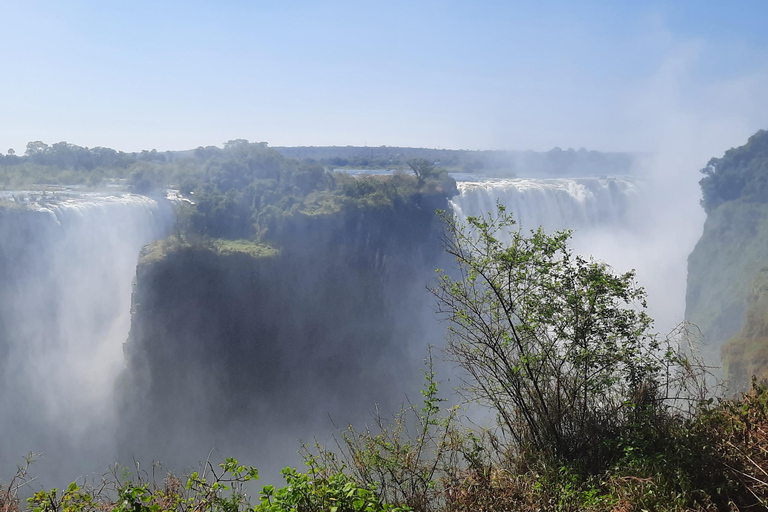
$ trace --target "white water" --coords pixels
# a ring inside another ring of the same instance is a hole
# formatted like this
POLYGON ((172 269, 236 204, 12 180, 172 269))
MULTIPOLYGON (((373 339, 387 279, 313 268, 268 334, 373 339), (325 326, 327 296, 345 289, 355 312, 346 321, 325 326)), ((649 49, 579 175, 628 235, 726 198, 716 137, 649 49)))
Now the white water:
MULTIPOLYGON (((0 310, 0 426, 4 439, 0 452, 0 464, 5 470, 13 468, 21 456, 32 450, 43 451, 45 469, 59 466, 59 458, 71 458, 65 463, 69 468, 79 467, 70 459, 87 458, 85 447, 94 452, 109 449, 115 413, 112 397, 116 378, 124 366, 122 348, 130 328, 131 293, 139 252, 142 246, 167 234, 173 218, 170 202, 131 194, 109 195, 79 193, 55 197, 24 198, 21 210, 0 212, 0 275, 3 279, 0 310)), ((113 453, 102 453, 106 464, 115 458, 113 453)))
POLYGON ((571 245, 575 252, 607 263, 620 272, 636 269, 638 283, 648 291, 649 314, 658 321, 656 325, 660 332, 667 333, 683 319, 685 303, 686 258, 695 243, 696 232, 690 230, 689 222, 677 218, 669 208, 670 191, 663 185, 648 183, 633 178, 609 177, 605 178, 519 179, 495 179, 459 182, 460 195, 452 199, 454 214, 461 220, 495 211, 497 201, 509 209, 524 231, 543 226, 548 233, 561 229, 573 229, 571 245))
POLYGON ((501 179, 478 181, 463 181, 457 183, 460 193, 451 202, 455 214, 463 221, 468 216, 476 216, 495 211, 497 202, 507 207, 522 228, 527 231, 542 226, 548 231, 563 229, 586 230, 598 228, 629 226, 628 212, 639 197, 640 191, 636 180, 616 177, 615 178, 501 179))

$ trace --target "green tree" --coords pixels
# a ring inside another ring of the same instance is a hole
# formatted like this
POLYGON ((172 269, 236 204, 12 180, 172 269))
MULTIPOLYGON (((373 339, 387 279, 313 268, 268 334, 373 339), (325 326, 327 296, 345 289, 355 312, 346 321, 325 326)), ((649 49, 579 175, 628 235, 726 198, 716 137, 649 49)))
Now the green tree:
POLYGON ((26 149, 25 156, 32 156, 46 153, 50 150, 49 146, 41 141, 32 141, 27 144, 26 149))
POLYGON ((446 249, 458 262, 457 274, 442 273, 434 290, 439 310, 450 320, 448 353, 468 372, 471 398, 489 405, 498 413, 500 426, 513 442, 513 449, 554 460, 575 462, 596 469, 614 457, 617 448, 609 445, 639 424, 666 415, 667 405, 678 397, 676 379, 688 364, 670 344, 651 333, 652 320, 645 314, 645 291, 636 285, 634 272, 618 274, 605 264, 573 254, 568 245, 569 231, 548 235, 541 229, 525 234, 515 227, 515 222, 502 205, 495 216, 469 217, 467 225, 447 217, 446 249))
POLYGON ((745 145, 727 150, 722 158, 712 158, 700 172, 706 176, 699 181, 703 196, 701 203, 708 214, 723 203, 736 200, 763 203, 768 202, 768 131, 760 130, 751 136, 745 145))
POLYGON ((419 186, 423 186, 428 178, 435 176, 438 171, 430 161, 421 158, 409 160, 407 163, 417 177, 419 186))

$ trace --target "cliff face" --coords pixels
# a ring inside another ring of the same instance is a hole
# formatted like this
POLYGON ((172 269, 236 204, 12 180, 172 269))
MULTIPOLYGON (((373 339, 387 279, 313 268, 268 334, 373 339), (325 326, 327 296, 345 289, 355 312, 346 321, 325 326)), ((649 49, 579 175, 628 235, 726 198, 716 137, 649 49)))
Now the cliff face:
POLYGON ((721 205, 708 214, 702 237, 688 258, 688 284, 686 298, 686 318, 700 328, 707 344, 705 348, 709 361, 719 361, 719 350, 724 342, 739 332, 744 322, 748 298, 751 292, 752 281, 762 267, 768 264, 768 204, 729 202, 721 205))
MULTIPOLYGON (((743 146, 729 150, 720 158, 713 158, 702 171, 705 176, 700 182, 703 193, 702 204, 707 214, 703 235, 688 259, 688 282, 686 300, 686 318, 700 327, 706 343, 705 355, 710 362, 719 364, 721 360, 734 390, 749 380, 751 373, 764 371, 757 368, 755 361, 749 362, 743 359, 750 351, 744 350, 743 341, 750 338, 752 345, 762 343, 750 334, 755 329, 744 323, 751 321, 747 312, 750 302, 755 308, 755 278, 768 263, 768 183, 768 132, 759 131, 743 146), (725 342, 738 334, 741 342, 724 347, 725 342)), ((756 316, 750 313, 753 322, 756 316)))
POLYGON ((746 389, 749 385, 749 380, 753 375, 760 381, 768 379, 768 267, 763 267, 758 273, 754 281, 747 302, 746 316, 743 326, 736 336, 727 341, 722 350, 726 374, 732 379, 728 386, 732 389, 739 390, 746 389))
POLYGON ((296 452, 299 437, 309 441, 314 434, 330 431, 329 415, 338 426, 369 421, 375 402, 387 413, 404 400, 406 391, 417 401, 421 360, 426 356, 427 344, 441 341, 443 329, 434 321, 431 296, 425 288, 438 266, 442 266, 441 224, 434 210, 448 207, 445 198, 419 196, 395 208, 370 208, 320 216, 297 216, 282 223, 272 236, 281 249, 278 254, 260 257, 243 252, 224 252, 203 246, 179 246, 160 257, 144 257, 139 265, 133 299, 131 336, 125 346, 128 368, 122 380, 121 449, 124 456, 151 456, 176 465, 194 463, 212 448, 253 458, 265 470, 273 459, 285 464, 285 455, 296 452))

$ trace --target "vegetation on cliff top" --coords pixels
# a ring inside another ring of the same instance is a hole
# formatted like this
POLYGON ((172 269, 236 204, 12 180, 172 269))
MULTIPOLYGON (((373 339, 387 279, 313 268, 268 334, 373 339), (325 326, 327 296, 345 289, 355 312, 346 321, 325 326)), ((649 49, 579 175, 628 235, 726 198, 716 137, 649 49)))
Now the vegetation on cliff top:
POLYGON ((569 148, 564 150, 558 147, 545 152, 523 151, 499 151, 487 150, 481 151, 393 147, 361 147, 347 146, 343 147, 277 147, 276 150, 287 157, 301 159, 311 159, 322 165, 337 168, 364 169, 409 169, 408 162, 415 159, 425 159, 451 171, 470 173, 478 172, 490 176, 509 177, 519 174, 530 176, 563 176, 615 174, 630 174, 636 155, 625 153, 610 153, 569 148))
POLYGON ((266 246, 275 245, 280 237, 275 235, 282 224, 298 217, 313 217, 363 209, 400 208, 421 196, 449 197, 457 192, 455 182, 445 170, 436 168, 433 162, 422 159, 411 160, 415 174, 400 171, 391 176, 352 176, 310 160, 295 160, 287 158, 263 143, 252 143, 242 139, 228 141, 221 147, 200 147, 193 151, 159 153, 155 150, 128 154, 105 148, 88 149, 62 142, 50 146, 39 141, 29 143, 24 156, 8 155, 0 158, 0 187, 17 188, 46 184, 99 186, 110 182, 124 183, 130 191, 142 194, 162 193, 167 187, 179 189, 186 201, 178 207, 175 234, 186 243, 196 243, 204 239, 237 240, 242 242, 214 242, 219 249, 263 253, 266 246))
POLYGON ((724 202, 739 200, 746 202, 753 202, 764 203, 768 202, 768 131, 761 130, 751 136, 745 145, 728 150, 721 158, 712 158, 701 172, 706 176, 700 180, 703 196, 702 205, 708 214, 724 202))
MULTIPOLYGON (((276 147, 273 154, 288 161, 295 161, 327 169, 373 169, 408 170, 410 160, 424 159, 441 168, 467 173, 478 172, 488 175, 509 177, 517 173, 546 176, 569 176, 603 174, 626 174, 631 172, 636 156, 631 154, 555 148, 546 152, 522 151, 481 151, 391 147, 347 147, 276 147)), ((41 185, 77 185, 96 186, 118 179, 129 179, 139 188, 150 186, 158 171, 167 177, 200 172, 194 168, 212 156, 221 155, 222 149, 214 146, 200 147, 194 150, 159 152, 155 150, 128 153, 104 147, 87 148, 62 141, 51 145, 37 140, 28 143, 23 155, 11 150, 5 155, 0 154, 0 188, 15 189, 41 185)))
POLYGON ((205 171, 193 179, 187 176, 181 187, 191 201, 178 209, 176 234, 180 238, 190 241, 203 239, 240 240, 239 244, 218 241, 213 245, 227 250, 246 249, 248 241, 260 247, 281 245, 281 232, 286 223, 347 212, 353 214, 362 210, 400 210, 425 196, 445 198, 456 193, 456 184, 445 170, 437 169, 430 162, 418 161, 418 174, 411 175, 401 172, 386 176, 353 176, 343 173, 330 172, 320 166, 299 163, 285 159, 265 145, 236 141, 213 153, 205 165, 205 171))

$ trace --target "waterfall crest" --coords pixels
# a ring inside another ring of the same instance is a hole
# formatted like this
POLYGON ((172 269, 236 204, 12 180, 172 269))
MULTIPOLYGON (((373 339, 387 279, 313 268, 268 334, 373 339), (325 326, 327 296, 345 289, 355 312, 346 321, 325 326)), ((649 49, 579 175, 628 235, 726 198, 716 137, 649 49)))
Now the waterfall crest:
POLYGON ((577 230, 625 224, 628 220, 628 211, 639 194, 638 182, 628 178, 611 177, 607 178, 579 178, 533 179, 523 178, 476 181, 461 181, 457 183, 460 194, 452 199, 451 204, 455 215, 463 221, 468 216, 476 216, 495 211, 497 202, 507 207, 524 230, 535 229, 542 225, 548 231, 560 229, 572 229, 577 230))

